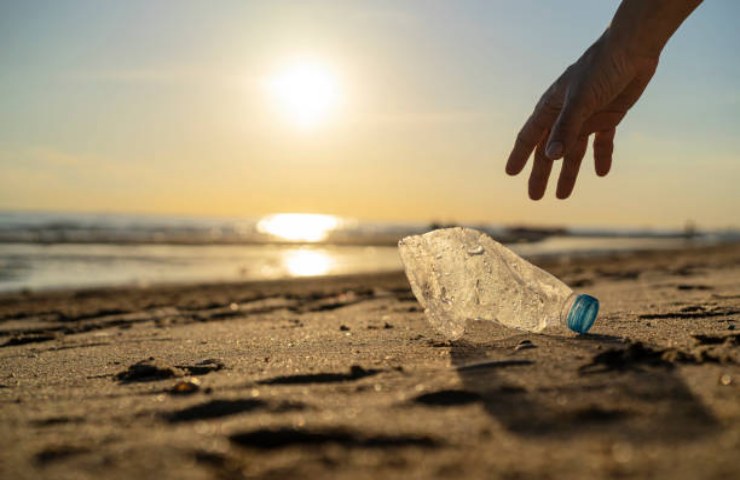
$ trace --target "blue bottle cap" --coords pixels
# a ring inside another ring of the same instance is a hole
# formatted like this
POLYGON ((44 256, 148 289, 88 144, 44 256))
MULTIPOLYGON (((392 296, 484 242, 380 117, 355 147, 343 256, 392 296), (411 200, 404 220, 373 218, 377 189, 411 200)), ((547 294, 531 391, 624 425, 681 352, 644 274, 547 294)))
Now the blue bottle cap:
POLYGON ((568 328, 577 333, 582 334, 587 333, 595 321, 599 310, 599 302, 596 298, 586 294, 579 294, 576 298, 567 316, 567 324, 568 328))

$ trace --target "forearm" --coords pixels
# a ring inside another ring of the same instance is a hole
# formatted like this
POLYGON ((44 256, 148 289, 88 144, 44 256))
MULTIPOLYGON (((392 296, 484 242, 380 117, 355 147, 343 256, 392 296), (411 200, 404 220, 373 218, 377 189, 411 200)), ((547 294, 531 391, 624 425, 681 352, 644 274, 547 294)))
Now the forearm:
POLYGON ((663 48, 673 34, 687 17, 701 4, 702 0, 623 0, 607 30, 609 39, 634 54, 641 56, 658 57, 663 48))

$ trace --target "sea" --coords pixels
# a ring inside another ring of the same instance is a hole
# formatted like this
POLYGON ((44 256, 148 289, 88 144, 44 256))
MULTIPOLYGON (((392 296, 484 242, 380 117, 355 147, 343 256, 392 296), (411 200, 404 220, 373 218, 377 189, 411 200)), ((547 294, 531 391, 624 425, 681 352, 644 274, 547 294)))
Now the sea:
MULTIPOLYGON (((416 222, 368 222, 328 215, 283 213, 257 218, 219 218, 161 215, 25 212, 0 212, 0 292, 52 290, 124 286, 144 287, 166 284, 254 281, 400 271, 402 267, 396 243, 406 235, 419 234, 451 224, 416 222)), ((482 229, 526 258, 590 256, 629 251, 669 249, 740 241, 740 231, 700 231, 690 226, 679 230, 579 228, 475 224, 466 226, 482 229)))

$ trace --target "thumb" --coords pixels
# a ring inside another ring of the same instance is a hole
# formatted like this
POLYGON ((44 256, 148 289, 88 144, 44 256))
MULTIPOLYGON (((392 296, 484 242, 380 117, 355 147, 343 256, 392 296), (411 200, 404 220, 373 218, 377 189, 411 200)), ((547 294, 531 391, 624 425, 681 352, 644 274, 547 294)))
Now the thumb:
POLYGON ((551 160, 556 160, 562 158, 570 148, 576 144, 582 127, 586 117, 587 110, 582 95, 575 94, 566 96, 566 100, 560 113, 552 128, 547 144, 545 152, 547 157, 551 160))

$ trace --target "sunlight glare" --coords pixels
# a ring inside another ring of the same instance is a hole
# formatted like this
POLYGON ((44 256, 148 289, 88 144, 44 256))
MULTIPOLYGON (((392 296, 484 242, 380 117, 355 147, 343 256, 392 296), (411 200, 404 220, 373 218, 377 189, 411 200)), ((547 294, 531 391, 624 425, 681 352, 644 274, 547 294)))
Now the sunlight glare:
POLYGON ((325 275, 332 269, 334 262, 332 258, 324 252, 311 250, 295 250, 297 251, 287 252, 284 259, 285 268, 291 276, 312 276, 325 275))
POLYGON ((330 232, 338 228, 341 224, 340 218, 331 215, 315 214, 284 213, 272 215, 261 219, 257 224, 257 229, 260 233, 272 235, 286 241, 305 242, 318 242, 326 239, 330 232))
POLYGON ((313 127, 325 122, 338 105, 340 97, 339 81, 329 68, 318 63, 304 62, 292 65, 274 74, 268 83, 268 88, 282 114, 289 120, 300 127, 305 128, 313 127))

